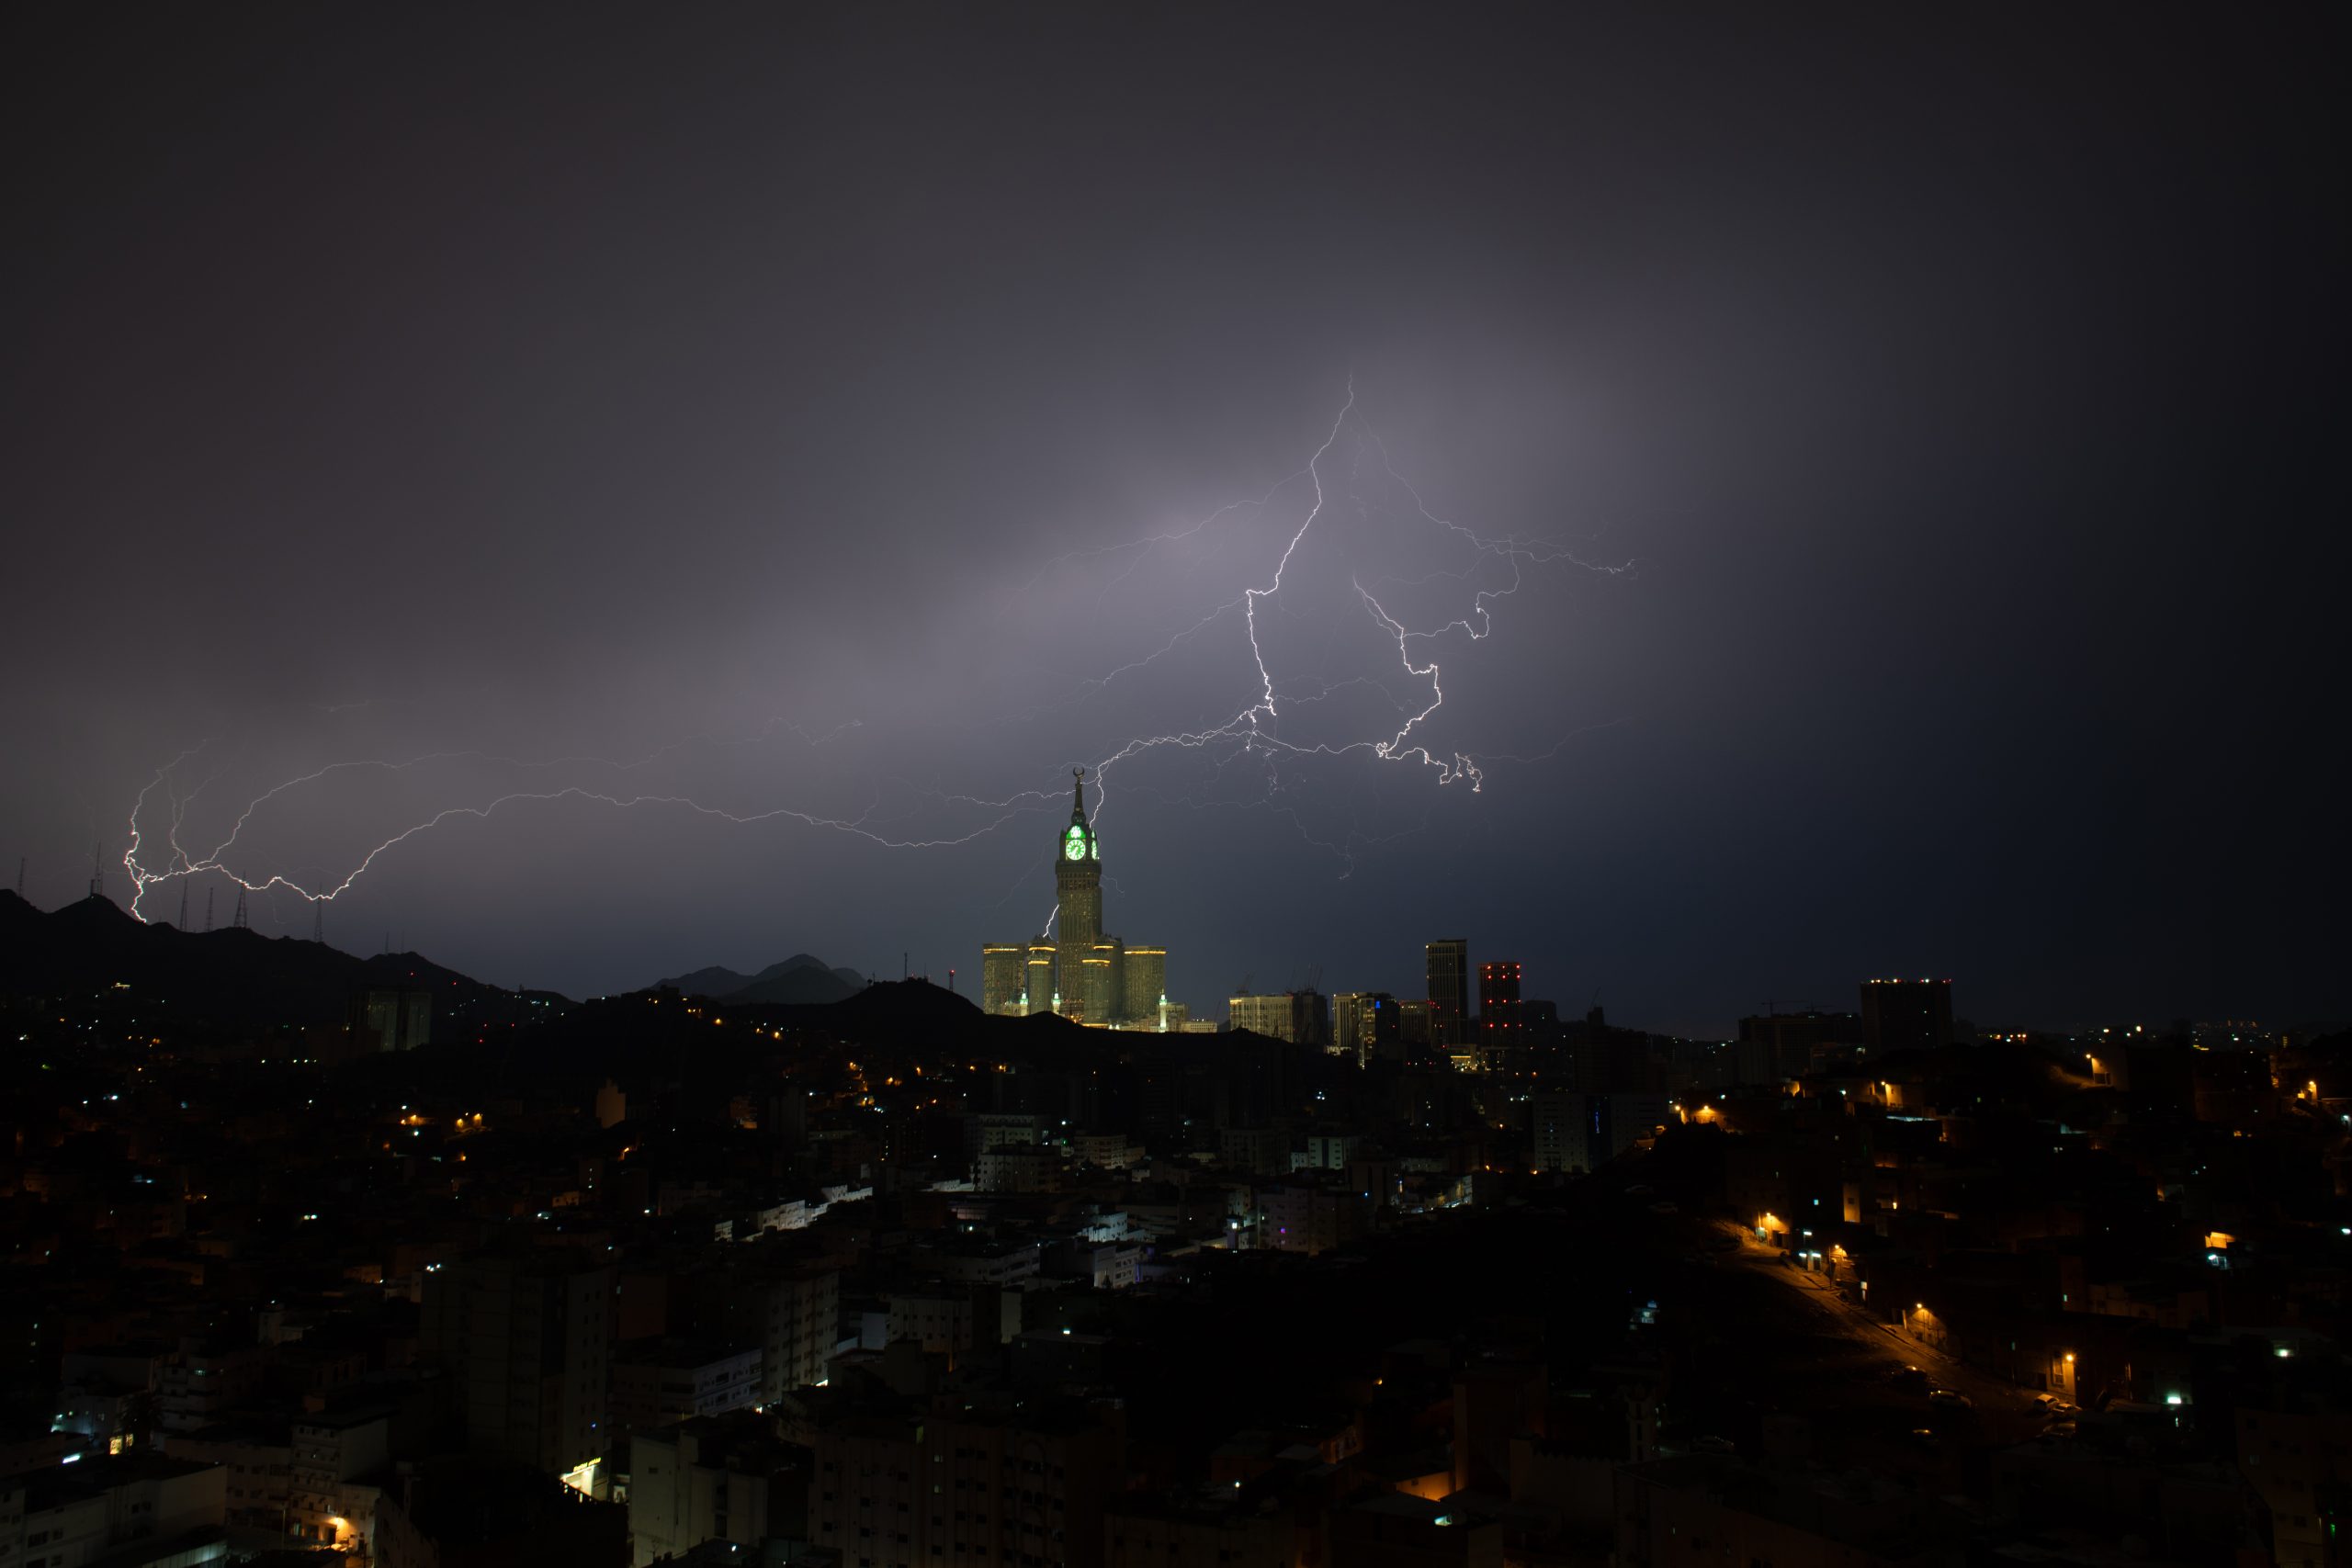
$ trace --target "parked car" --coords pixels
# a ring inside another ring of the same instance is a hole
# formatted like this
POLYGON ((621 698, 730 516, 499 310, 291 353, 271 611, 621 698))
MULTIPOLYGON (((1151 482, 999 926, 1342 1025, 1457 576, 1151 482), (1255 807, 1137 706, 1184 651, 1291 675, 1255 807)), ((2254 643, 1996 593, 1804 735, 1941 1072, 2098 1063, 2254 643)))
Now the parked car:
POLYGON ((1910 1392, 1924 1393, 1928 1391, 1929 1382, 1925 1372, 1915 1365, 1908 1365, 1890 1374, 1888 1381, 1898 1388, 1910 1392))
POLYGON ((1973 1399, 1951 1389, 1937 1388, 1929 1390, 1928 1400, 1932 1405, 1947 1408, 1973 1408, 1973 1399))

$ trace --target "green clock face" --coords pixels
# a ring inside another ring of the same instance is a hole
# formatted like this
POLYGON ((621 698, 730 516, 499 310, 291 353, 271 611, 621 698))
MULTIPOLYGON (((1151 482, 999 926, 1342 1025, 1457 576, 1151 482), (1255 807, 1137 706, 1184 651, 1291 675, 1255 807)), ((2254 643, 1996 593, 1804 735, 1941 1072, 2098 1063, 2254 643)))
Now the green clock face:
POLYGON ((1086 858, 1087 846, 1083 830, 1074 825, 1066 835, 1065 854, 1068 859, 1075 861, 1086 858))

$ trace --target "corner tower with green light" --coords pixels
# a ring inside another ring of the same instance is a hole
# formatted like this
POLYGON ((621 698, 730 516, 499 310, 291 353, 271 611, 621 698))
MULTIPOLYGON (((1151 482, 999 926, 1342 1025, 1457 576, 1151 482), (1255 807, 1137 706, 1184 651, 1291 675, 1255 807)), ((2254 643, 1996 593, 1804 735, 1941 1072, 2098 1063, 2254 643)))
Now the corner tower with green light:
MULTIPOLYGON (((1059 931, 1062 945, 1082 944, 1090 950, 1102 937, 1100 840, 1087 818, 1083 797, 1083 769, 1074 770, 1074 799, 1069 819, 1062 836, 1056 868, 1059 931)), ((1068 995, 1070 989, 1066 982, 1063 992, 1068 995)))
POLYGON ((1101 844, 1084 800, 1084 769, 1074 770, 1072 807, 1067 822, 1057 831, 1054 861, 1057 898, 1054 935, 1023 944, 993 943, 983 948, 984 1003, 990 1012, 1012 1015, 1054 1011, 1083 1023, 1151 1029, 1167 1027, 1172 1014, 1164 996, 1165 949, 1152 947, 1131 950, 1102 930, 1101 844))

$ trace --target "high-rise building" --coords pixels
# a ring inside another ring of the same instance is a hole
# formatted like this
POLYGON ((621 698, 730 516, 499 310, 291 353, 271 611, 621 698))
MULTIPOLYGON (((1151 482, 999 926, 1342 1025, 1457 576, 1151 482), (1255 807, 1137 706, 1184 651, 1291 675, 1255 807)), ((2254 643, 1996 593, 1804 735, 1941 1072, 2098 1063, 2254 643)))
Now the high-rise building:
POLYGON ((1332 1031, 1328 999, 1313 987, 1290 993, 1293 1006, 1291 1039, 1296 1043, 1317 1049, 1323 1049, 1330 1044, 1332 1031))
POLYGON ((1863 1043, 1872 1056, 1893 1051, 1935 1048, 1953 1043, 1953 1021, 1950 979, 1873 979, 1860 987, 1863 1043))
POLYGON ((1125 949, 1125 973, 1123 1018, 1129 1022, 1155 1020, 1165 999, 1165 975, 1166 949, 1155 946, 1135 946, 1125 949))
POLYGON ((1024 1010, 1027 987, 1026 951, 1022 943, 990 943, 984 946, 982 972, 982 1006, 987 1013, 1016 1016, 1024 1010))
POLYGON ((697 1283, 696 1290, 706 1292, 700 1316, 711 1329, 761 1347, 761 1388, 754 1404, 776 1404, 794 1389, 818 1384, 827 1378, 838 1335, 840 1258, 825 1255, 807 1256, 788 1251, 762 1256, 760 1248, 745 1247, 752 1261, 730 1259, 724 1269, 697 1283))
POLYGON ((1521 997, 1521 964, 1514 960, 1483 964, 1479 967, 1479 1000, 1478 1029, 1482 1043, 1509 1043, 1525 1033, 1525 1023, 1521 997))
POLYGON ((1469 964, 1466 940, 1456 938, 1433 941, 1425 945, 1427 993, 1430 1008, 1430 1043, 1442 1050, 1461 1044, 1466 1038, 1469 1014, 1469 964))
POLYGON ((1231 1030, 1246 1030, 1274 1039, 1318 1048, 1329 1044, 1331 1035, 1329 1016, 1326 1009, 1327 999, 1312 988, 1298 991, 1263 995, 1244 994, 1228 998, 1227 1027, 1231 1030))
POLYGON ((1057 1010, 1059 1004, 1059 988, 1057 977, 1057 949, 1052 939, 1041 935, 1025 945, 1025 985, 1020 1005, 1012 1010, 1021 1014, 1057 1010))
POLYGON ((1396 1055, 1402 1042, 1400 1010, 1394 998, 1386 993, 1342 993, 1332 997, 1333 1033, 1331 1052, 1364 1065, 1375 1055, 1396 1055))
POLYGON ((1258 995, 1245 993, 1229 998, 1227 1005, 1227 1030, 1250 1032, 1272 1039, 1289 1040, 1292 1036, 1292 1010, 1290 998, 1283 993, 1258 995))
POLYGON ((1055 859, 1057 932, 1023 943, 989 943, 983 948, 983 1007, 990 1013, 1017 1016, 1052 1011, 1087 1024, 1148 1026, 1165 1020, 1165 948, 1129 947, 1102 930, 1101 844, 1085 809, 1082 770, 1078 771, 1070 818, 1057 837, 1055 859))
POLYGON ((469 1452, 506 1460, 556 1476, 605 1453, 608 1446, 606 1415, 614 1270, 567 1251, 551 1249, 528 1258, 483 1258, 458 1261, 427 1274, 419 1325, 420 1351, 428 1361, 447 1369, 457 1394, 469 1452))

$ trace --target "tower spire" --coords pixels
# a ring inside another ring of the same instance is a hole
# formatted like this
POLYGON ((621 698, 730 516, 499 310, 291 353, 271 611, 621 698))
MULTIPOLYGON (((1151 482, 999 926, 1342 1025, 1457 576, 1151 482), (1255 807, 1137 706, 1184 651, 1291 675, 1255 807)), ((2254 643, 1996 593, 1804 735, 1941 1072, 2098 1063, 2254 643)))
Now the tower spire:
POLYGON ((1074 783, 1073 821, 1083 826, 1085 819, 1083 784, 1086 769, 1081 766, 1072 769, 1074 783))

